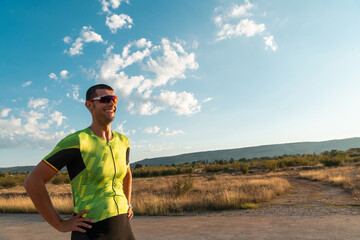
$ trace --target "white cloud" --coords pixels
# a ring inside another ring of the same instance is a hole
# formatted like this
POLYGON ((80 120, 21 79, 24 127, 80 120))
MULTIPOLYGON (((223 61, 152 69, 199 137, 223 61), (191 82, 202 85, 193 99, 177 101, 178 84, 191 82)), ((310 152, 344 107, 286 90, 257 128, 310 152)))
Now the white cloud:
POLYGON ((42 110, 46 108, 49 102, 49 100, 45 98, 40 98, 34 99, 36 98, 30 98, 28 104, 28 106, 29 108, 38 109, 42 110))
POLYGON ((138 103, 136 109, 132 109, 134 110, 129 112, 132 113, 138 113, 141 115, 154 115, 156 114, 163 109, 163 108, 159 106, 155 106, 155 104, 154 103, 150 101, 145 101, 147 102, 142 102, 138 103))
POLYGON ((124 126, 127 121, 126 120, 124 121, 119 125, 115 128, 115 130, 125 135, 134 135, 136 132, 136 130, 126 130, 124 126))
POLYGON ((123 48, 122 54, 113 54, 109 51, 107 51, 107 58, 102 65, 99 73, 96 77, 97 82, 104 82, 109 84, 120 91, 125 97, 131 94, 133 90, 140 86, 140 84, 144 79, 143 75, 129 77, 123 70, 127 67, 137 62, 141 62, 144 58, 150 55, 151 42, 145 39, 141 39, 128 44, 123 48), (130 54, 130 48, 134 46, 138 49, 143 49, 137 51, 130 54))
POLYGON ((118 29, 126 28, 131 29, 133 24, 133 19, 129 16, 124 14, 116 15, 118 14, 114 14, 109 17, 108 15, 106 18, 106 24, 109 28, 112 33, 116 33, 118 29))
POLYGON ((144 132, 150 134, 157 134, 155 133, 159 132, 160 128, 157 126, 153 126, 155 127, 148 127, 144 129, 144 132))
POLYGON ((69 76, 69 72, 66 70, 62 70, 59 75, 61 75, 59 76, 63 79, 67 79, 69 76))
POLYGON ((48 92, 48 87, 44 87, 44 92, 48 92))
POLYGON ((62 113, 58 111, 55 111, 49 115, 51 119, 50 119, 49 123, 56 122, 57 126, 58 127, 62 125, 64 119, 66 119, 66 117, 62 115, 62 113))
POLYGON ((65 50, 64 52, 69 54, 71 56, 83 54, 84 43, 97 42, 103 42, 102 36, 93 31, 92 27, 90 26, 84 26, 81 31, 80 34, 80 35, 73 43, 69 50, 65 50))
POLYGON ((92 68, 86 68, 81 65, 80 64, 80 68, 82 73, 86 78, 88 80, 93 79, 96 75, 96 73, 94 69, 92 68))
MULTIPOLYGON (((48 99, 37 99, 31 98, 28 103, 28 109, 17 109, 9 119, 0 119, 0 148, 42 148, 45 146, 52 147, 64 136, 69 133, 62 130, 55 132, 51 131, 51 126, 54 125, 58 127, 62 126, 63 122, 66 118, 60 111, 52 111, 51 107, 48 106, 48 99)), ((7 108, 1 111, 1 117, 7 117, 11 109, 7 108)))
POLYGON ((71 43, 72 40, 70 36, 65 36, 67 37, 64 37, 63 41, 68 44, 71 43))
POLYGON ((101 64, 100 70, 96 77, 96 82, 101 83, 106 83, 114 87, 117 93, 121 95, 125 101, 129 101, 128 110, 131 114, 150 115, 156 114, 160 111, 168 108, 180 115, 190 115, 200 111, 200 105, 193 94, 184 92, 180 93, 166 91, 162 90, 159 96, 153 94, 153 90, 160 87, 164 88, 168 84, 173 85, 177 80, 186 78, 186 72, 190 70, 196 70, 199 66, 195 59, 195 54, 187 52, 180 43, 172 42, 167 39, 162 39, 161 44, 155 46, 149 41, 143 38, 126 45, 122 50, 121 54, 112 53, 114 48, 111 46, 107 49, 104 60, 101 64), (128 76, 125 69, 136 64, 140 66, 139 75, 135 76, 128 76))
POLYGON ((268 47, 274 51, 276 51, 278 47, 277 48, 277 44, 276 44, 273 36, 271 35, 267 36, 264 37, 264 38, 266 46, 267 49, 268 47))
POLYGON ((49 76, 50 80, 51 79, 57 80, 58 78, 56 74, 54 73, 50 73, 49 76))
POLYGON ((235 5, 232 9, 229 16, 234 17, 248 16, 253 15, 247 11, 254 8, 254 5, 252 4, 247 0, 245 0, 245 4, 243 5, 235 5))
POLYGON ((101 4, 102 4, 102 8, 103 12, 108 12, 106 13, 112 12, 109 9, 110 6, 112 9, 116 9, 120 6, 122 2, 127 2, 125 3, 129 4, 129 0, 100 0, 101 4))
POLYGON ((218 29, 216 41, 219 41, 236 37, 246 36, 247 37, 262 36, 265 41, 266 49, 277 50, 277 46, 275 42, 274 38, 270 33, 266 32, 266 27, 264 23, 256 24, 254 20, 248 18, 248 17, 254 15, 248 11, 254 9, 257 7, 248 0, 245 0, 244 5, 237 5, 235 4, 232 8, 221 11, 223 12, 217 13, 223 8, 216 8, 215 11, 217 14, 214 18, 214 22, 218 29), (237 20, 242 17, 244 19, 237 20))
MULTIPOLYGON (((154 81, 152 81, 151 87, 157 87, 162 86, 167 84, 170 79, 181 79, 185 78, 185 70, 194 70, 198 69, 199 65, 195 60, 195 53, 187 53, 180 44, 171 42, 167 39, 163 38, 161 42, 161 46, 157 47, 162 50, 163 54, 162 56, 159 56, 154 59, 150 57, 147 63, 147 69, 150 71, 155 73, 157 77, 154 81)), ((150 87, 146 86, 145 89, 150 87)))
POLYGON ((205 103, 213 100, 213 98, 205 98, 207 99, 203 100, 203 103, 205 103))
POLYGON ((32 81, 28 81, 24 83, 23 82, 22 87, 27 87, 31 85, 32 83, 32 81))
POLYGON ((179 115, 191 115, 201 111, 201 107, 197 100, 192 93, 189 93, 184 91, 180 93, 177 93, 173 91, 162 91, 158 97, 156 98, 166 106, 168 106, 171 110, 175 112, 179 115))
POLYGON ((9 108, 5 108, 1 110, 0 116, 3 117, 7 117, 10 111, 11 111, 13 110, 9 108))
POLYGON ((246 37, 250 37, 263 33, 265 30, 265 25, 263 24, 257 24, 252 20, 247 19, 243 19, 236 25, 228 24, 224 24, 220 30, 217 34, 218 35, 218 39, 216 40, 221 40, 229 38, 236 36, 240 36, 245 35, 246 37))
POLYGON ((76 101, 80 102, 85 103, 85 101, 82 97, 81 99, 80 96, 79 92, 80 88, 79 85, 72 85, 72 89, 70 89, 71 93, 67 93, 66 96, 69 98, 71 98, 76 101))
POLYGON ((165 132, 161 132, 161 135, 169 136, 173 136, 181 134, 184 134, 184 131, 180 130, 170 130, 168 127, 167 129, 166 127, 165 132))

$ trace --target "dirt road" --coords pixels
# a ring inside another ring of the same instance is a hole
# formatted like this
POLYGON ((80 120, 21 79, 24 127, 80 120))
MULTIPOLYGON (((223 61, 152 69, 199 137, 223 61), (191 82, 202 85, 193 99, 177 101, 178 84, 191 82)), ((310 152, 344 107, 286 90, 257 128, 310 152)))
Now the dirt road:
MULTIPOLYGON (((198 216, 166 217, 135 217, 132 221, 132 226, 137 239, 216 239, 319 239, 360 239, 360 208, 358 202, 340 188, 306 180, 290 178, 289 181, 294 187, 288 194, 275 200, 270 203, 266 203, 259 209, 243 211, 229 211, 209 213, 198 216)), ((41 216, 34 214, 0 214, 0 239, 70 239, 70 234, 59 233, 42 220, 41 216)))

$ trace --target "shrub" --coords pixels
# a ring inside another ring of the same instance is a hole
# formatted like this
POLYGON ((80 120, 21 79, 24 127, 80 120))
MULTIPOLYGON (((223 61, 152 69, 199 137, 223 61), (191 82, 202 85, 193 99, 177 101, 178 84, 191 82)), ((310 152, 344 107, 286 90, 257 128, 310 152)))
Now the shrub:
POLYGON ((61 172, 56 175, 56 176, 52 178, 50 182, 53 184, 57 185, 70 183, 70 181, 69 177, 67 173, 63 173, 61 172))
POLYGON ((237 169, 241 171, 243 174, 247 174, 249 171, 249 165, 248 163, 238 162, 234 162, 232 165, 233 169, 237 169))
POLYGON ((265 166, 268 171, 274 171, 278 168, 278 164, 277 160, 268 160, 264 161, 265 166))
POLYGON ((178 197, 178 196, 183 195, 190 191, 193 187, 193 180, 191 177, 181 178, 177 177, 172 183, 170 189, 173 194, 178 197))
POLYGON ((325 166, 328 167, 333 167, 342 166, 344 164, 344 160, 340 158, 325 158, 319 161, 325 166))

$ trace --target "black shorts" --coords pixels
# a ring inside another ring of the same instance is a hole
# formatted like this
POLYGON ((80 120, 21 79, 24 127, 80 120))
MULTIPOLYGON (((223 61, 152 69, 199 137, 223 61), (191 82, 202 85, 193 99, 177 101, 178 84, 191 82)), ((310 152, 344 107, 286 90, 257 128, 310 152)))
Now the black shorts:
POLYGON ((91 229, 86 229, 86 233, 82 233, 77 231, 73 231, 71 235, 71 240, 101 240, 135 240, 130 224, 127 214, 122 214, 94 223, 87 223, 93 226, 91 229))

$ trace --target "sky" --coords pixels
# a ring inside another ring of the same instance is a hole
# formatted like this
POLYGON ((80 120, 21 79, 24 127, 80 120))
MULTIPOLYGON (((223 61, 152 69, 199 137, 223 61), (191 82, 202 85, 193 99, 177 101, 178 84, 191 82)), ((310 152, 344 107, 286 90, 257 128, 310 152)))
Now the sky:
POLYGON ((107 0, 21 1, 2 0, 0 4, 0 79, 2 96, 0 102, 0 167, 35 165, 54 148, 58 141, 67 135, 90 126, 92 117, 84 105, 85 92, 91 86, 102 82, 113 87, 119 99, 116 116, 111 128, 126 135, 130 140, 131 155, 130 162, 135 162, 143 159, 201 151, 236 148, 281 143, 338 139, 360 136, 360 113, 359 108, 360 66, 360 2, 348 0, 343 1, 327 0, 307 1, 229 0, 170 1, 162 0, 107 0))

